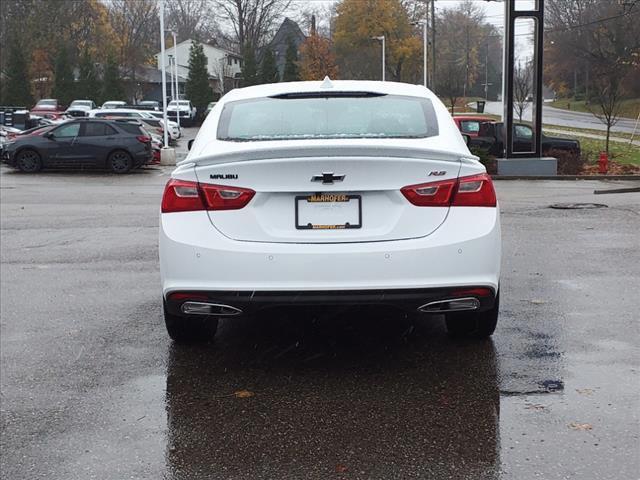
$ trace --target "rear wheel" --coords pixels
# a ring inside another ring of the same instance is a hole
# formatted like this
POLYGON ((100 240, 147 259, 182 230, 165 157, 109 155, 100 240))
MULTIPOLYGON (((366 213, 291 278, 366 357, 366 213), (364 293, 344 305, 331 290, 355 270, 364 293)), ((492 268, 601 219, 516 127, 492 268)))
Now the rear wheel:
POLYGON ((499 310, 499 291, 492 309, 481 312, 457 312, 446 314, 446 324, 448 333, 452 336, 456 337, 485 338, 491 336, 494 332, 497 325, 499 310))
POLYGON ((165 304, 164 311, 165 325, 170 338, 177 343, 203 343, 212 340, 217 332, 218 322, 217 318, 209 316, 180 316, 169 313, 165 304))
POLYGON ((42 161, 41 157, 37 151, 30 149, 21 150, 17 155, 15 163, 17 168, 21 171, 25 173, 36 173, 42 169, 42 161))
POLYGON ((133 161, 130 155, 126 152, 122 150, 118 150, 110 154, 107 161, 107 166, 113 173, 120 174, 128 173, 132 169, 133 165, 133 161))

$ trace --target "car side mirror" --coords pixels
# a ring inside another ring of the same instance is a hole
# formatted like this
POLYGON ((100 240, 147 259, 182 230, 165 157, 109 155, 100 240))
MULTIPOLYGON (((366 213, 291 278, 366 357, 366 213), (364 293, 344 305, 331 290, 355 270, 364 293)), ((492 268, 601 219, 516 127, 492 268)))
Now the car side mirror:
POLYGON ((190 139, 188 142, 188 150, 191 150, 194 140, 195 139, 190 139))

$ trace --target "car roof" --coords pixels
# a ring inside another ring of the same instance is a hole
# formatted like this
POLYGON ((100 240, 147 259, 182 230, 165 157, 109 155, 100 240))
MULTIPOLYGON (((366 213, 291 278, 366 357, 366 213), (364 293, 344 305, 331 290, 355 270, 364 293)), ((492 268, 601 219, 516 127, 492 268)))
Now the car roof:
POLYGON ((492 121, 493 119, 489 117, 481 115, 476 115, 462 114, 460 115, 454 115, 453 119, 468 120, 477 120, 488 121, 492 121))
POLYGON ((364 92, 421 97, 434 97, 434 94, 423 86, 396 82, 365 81, 351 80, 328 80, 322 81, 285 82, 252 86, 232 90, 222 98, 226 101, 231 101, 279 95, 292 93, 337 92, 364 92))

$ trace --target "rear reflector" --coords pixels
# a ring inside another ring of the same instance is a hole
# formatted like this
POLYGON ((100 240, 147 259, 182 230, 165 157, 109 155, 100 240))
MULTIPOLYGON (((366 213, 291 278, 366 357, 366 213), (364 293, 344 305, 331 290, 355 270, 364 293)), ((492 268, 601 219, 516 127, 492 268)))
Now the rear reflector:
POLYGON ((407 186, 402 188, 401 192, 413 205, 420 206, 473 206, 496 207, 495 191, 490 176, 484 173, 482 174, 441 181, 407 186))
POLYGON ((239 187, 225 186, 209 184, 201 184, 189 181, 171 179, 166 184, 162 200, 161 213, 209 210, 229 210, 240 209, 246 206, 255 194, 254 190, 239 187))

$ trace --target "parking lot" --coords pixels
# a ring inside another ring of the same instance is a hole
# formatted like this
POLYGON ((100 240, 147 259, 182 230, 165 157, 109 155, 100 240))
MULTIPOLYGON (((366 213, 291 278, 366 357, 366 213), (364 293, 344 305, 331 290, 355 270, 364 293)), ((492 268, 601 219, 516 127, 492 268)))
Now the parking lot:
POLYGON ((640 282, 640 193, 594 196, 592 190, 638 185, 631 182, 565 181, 496 181, 502 211, 503 241, 502 312, 497 332, 489 342, 449 340, 441 318, 403 318, 387 311, 313 312, 281 312, 263 318, 223 321, 214 344, 179 348, 170 342, 163 326, 157 247, 159 202, 170 168, 147 168, 123 177, 98 173, 50 173, 23 175, 1 167, 1 390, 2 424, 0 472, 7 479, 97 479, 304 478, 547 479, 636 479, 640 470, 640 399, 638 289, 640 282), (608 208, 581 210, 548 209, 553 202, 596 202, 606 203, 608 208))

